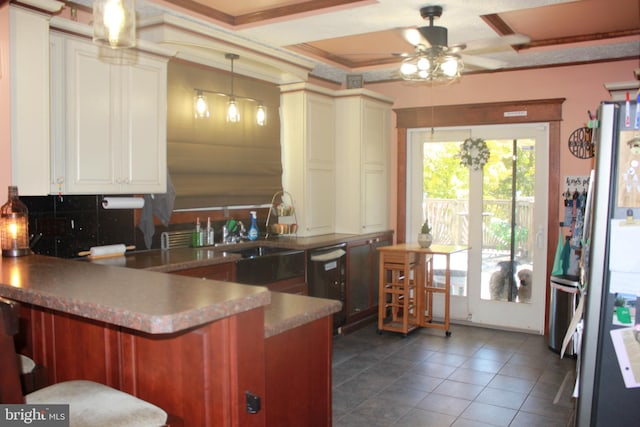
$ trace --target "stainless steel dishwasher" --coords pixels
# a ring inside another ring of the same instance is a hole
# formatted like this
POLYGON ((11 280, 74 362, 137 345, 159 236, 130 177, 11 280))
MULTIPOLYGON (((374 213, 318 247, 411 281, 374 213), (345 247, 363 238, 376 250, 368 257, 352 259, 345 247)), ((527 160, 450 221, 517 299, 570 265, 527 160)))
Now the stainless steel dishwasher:
POLYGON ((341 327, 346 322, 346 243, 326 247, 318 248, 309 251, 307 270, 307 279, 310 296, 339 300, 343 304, 342 309, 334 314, 333 321, 334 332, 339 332, 341 327))

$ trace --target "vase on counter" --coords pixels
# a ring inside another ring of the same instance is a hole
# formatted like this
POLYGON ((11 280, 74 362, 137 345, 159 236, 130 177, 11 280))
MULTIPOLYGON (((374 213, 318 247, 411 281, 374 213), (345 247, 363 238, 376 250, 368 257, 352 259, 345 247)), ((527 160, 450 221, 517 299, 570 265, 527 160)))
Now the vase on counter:
POLYGON ((420 247, 425 248, 429 248, 432 243, 433 239, 431 232, 431 228, 428 219, 426 219, 422 226, 419 234, 417 240, 420 247))
POLYGON ((433 239, 432 235, 431 234, 427 234, 419 233, 418 236, 418 240, 417 240, 420 247, 425 248, 429 248, 432 243, 433 239))

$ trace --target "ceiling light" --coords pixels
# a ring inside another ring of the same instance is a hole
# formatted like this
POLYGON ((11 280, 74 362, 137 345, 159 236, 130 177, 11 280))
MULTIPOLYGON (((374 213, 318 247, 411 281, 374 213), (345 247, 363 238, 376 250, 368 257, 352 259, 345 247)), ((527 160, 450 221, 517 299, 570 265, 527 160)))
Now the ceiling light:
POLYGON ((129 48, 135 46, 136 43, 135 0, 95 0, 93 6, 93 40, 95 44, 107 46, 114 49, 119 48, 129 48))
POLYGON ((194 112, 196 118, 208 118, 210 114, 209 115, 208 104, 206 98, 202 91, 198 90, 196 95, 194 99, 194 112))
POLYGON ((256 111, 256 124, 259 126, 265 126, 267 116, 266 109, 262 101, 254 98, 236 95, 234 91, 234 61, 240 57, 236 54, 228 53, 224 56, 231 61, 231 76, 230 93, 221 92, 195 88, 196 94, 194 98, 194 116, 197 118, 208 118, 209 114, 208 105, 205 93, 211 93, 228 97, 229 98, 226 111, 226 121, 235 123, 240 121, 240 107, 237 100, 246 100, 258 103, 256 111))
POLYGON ((240 121, 240 115, 236 101, 234 97, 231 97, 228 103, 227 110, 227 121, 230 122, 235 123, 240 121))
POLYGON ((444 49, 440 47, 434 47, 430 48, 421 48, 417 49, 417 54, 405 59, 402 63, 400 69, 400 75, 404 80, 447 84, 455 81, 459 79, 464 65, 462 59, 456 54, 449 53, 444 49))
POLYGON ((266 110, 263 104, 261 103, 260 103, 257 108, 256 113, 256 119, 257 125, 261 126, 265 126, 266 124, 266 110))

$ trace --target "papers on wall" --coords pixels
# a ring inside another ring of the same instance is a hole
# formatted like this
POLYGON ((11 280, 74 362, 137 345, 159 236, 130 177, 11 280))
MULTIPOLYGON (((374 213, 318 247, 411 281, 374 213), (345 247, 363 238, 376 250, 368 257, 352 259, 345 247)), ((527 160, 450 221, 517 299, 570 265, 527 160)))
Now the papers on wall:
POLYGON ((627 294, 640 295, 640 256, 637 255, 638 243, 640 240, 640 226, 624 226, 625 220, 617 219, 611 220, 610 235, 610 250, 609 265, 610 275, 609 292, 614 293, 623 293, 627 294))

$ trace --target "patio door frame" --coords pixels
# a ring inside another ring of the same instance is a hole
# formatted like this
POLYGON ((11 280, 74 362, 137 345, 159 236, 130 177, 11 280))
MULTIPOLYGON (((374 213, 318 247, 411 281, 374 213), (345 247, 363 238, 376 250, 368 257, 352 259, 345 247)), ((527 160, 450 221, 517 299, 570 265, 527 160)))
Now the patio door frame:
MULTIPOLYGON (((560 164, 562 105, 566 98, 553 98, 549 99, 473 104, 415 107, 410 108, 394 109, 396 115, 397 143, 396 149, 397 159, 396 223, 396 236, 398 244, 405 242, 406 230, 406 208, 407 181, 406 176, 407 158, 408 129, 435 127, 441 128, 468 125, 512 124, 519 123, 549 123, 549 150, 548 185, 549 189, 547 237, 549 242, 557 242, 559 231, 558 220, 560 197, 560 164)), ((548 319, 549 293, 547 288, 545 299, 545 333, 548 333, 548 319)), ((552 271, 554 254, 548 251, 547 258, 547 271, 552 271)))

